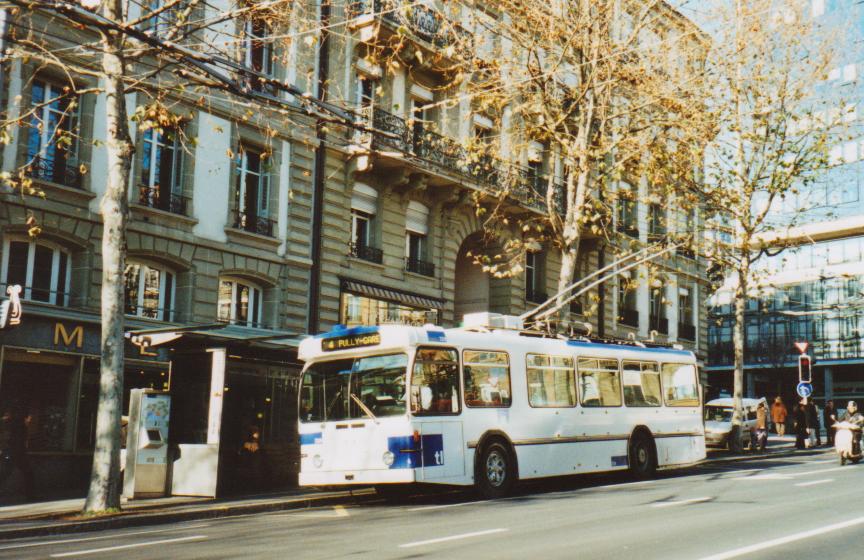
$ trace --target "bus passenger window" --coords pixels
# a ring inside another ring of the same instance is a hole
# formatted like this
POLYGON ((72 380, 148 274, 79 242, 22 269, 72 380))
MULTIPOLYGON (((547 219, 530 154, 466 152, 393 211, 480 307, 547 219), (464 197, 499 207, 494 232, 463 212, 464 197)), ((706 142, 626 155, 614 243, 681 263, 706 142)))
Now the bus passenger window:
POLYGON ((444 348, 419 348, 416 354, 413 372, 411 380, 411 412, 418 415, 458 414, 460 410, 458 355, 455 350, 444 348))
POLYGON ((573 359, 566 356, 553 356, 534 354, 528 354, 527 359, 527 377, 529 404, 533 407, 574 407, 576 403, 576 394, 573 359))
POLYGON ((509 407, 512 401, 510 383, 509 359, 507 352, 464 350, 463 357, 465 384, 465 395, 466 405, 470 407, 509 407))
POLYGON ((618 363, 616 359, 578 358, 579 388, 583 407, 609 407, 618 406, 622 404, 618 363))
POLYGON ((659 372, 657 363, 650 362, 624 361, 622 365, 623 388, 625 403, 628 407, 657 407, 661 405, 661 393, 659 372))
POLYGON ((699 393, 696 378, 696 369, 694 365, 690 364, 663 364, 661 372, 662 384, 666 406, 692 407, 699 406, 699 393))

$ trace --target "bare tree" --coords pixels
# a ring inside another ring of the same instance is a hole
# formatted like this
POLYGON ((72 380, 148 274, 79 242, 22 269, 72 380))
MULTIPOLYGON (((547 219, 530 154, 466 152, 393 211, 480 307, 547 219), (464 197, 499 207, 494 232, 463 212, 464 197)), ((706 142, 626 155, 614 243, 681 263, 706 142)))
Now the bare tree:
MULTIPOLYGON (((745 311, 748 297, 758 288, 753 265, 761 256, 784 249, 786 230, 794 226, 812 205, 805 199, 808 188, 832 163, 829 157, 830 145, 842 141, 848 108, 841 98, 819 94, 819 87, 828 78, 834 63, 833 38, 810 17, 808 6, 792 0, 738 0, 712 13, 714 38, 709 71, 705 74, 718 133, 709 147, 706 159, 705 202, 713 216, 716 238, 707 254, 717 271, 727 271, 734 286, 734 405, 733 429, 741 430, 745 353, 745 311), (778 219, 783 206, 792 210, 778 219)), ((741 441, 733 435, 731 442, 741 441)))
MULTIPOLYGON (((126 97, 130 93, 140 93, 149 101, 131 116, 141 130, 153 129, 159 132, 176 127, 183 117, 175 108, 217 105, 233 109, 238 123, 259 128, 265 138, 275 137, 274 121, 288 128, 292 123, 311 127, 309 117, 353 126, 353 115, 307 95, 310 91, 276 78, 270 70, 278 55, 286 58, 294 40, 315 39, 317 20, 305 14, 302 6, 287 0, 257 3, 237 2, 220 9, 200 0, 167 0, 142 4, 120 0, 92 0, 81 4, 51 0, 12 0, 9 36, 10 47, 5 60, 26 59, 66 77, 64 89, 41 103, 56 105, 62 114, 55 122, 33 122, 33 110, 8 115, 0 125, 3 141, 8 143, 17 129, 49 129, 51 149, 66 162, 70 147, 81 139, 74 118, 81 94, 103 94, 105 113, 94 117, 107 123, 105 192, 99 207, 102 220, 101 362, 100 385, 92 475, 85 510, 92 512, 120 508, 119 468, 124 354, 124 272, 130 172, 135 152, 126 97), (91 87, 80 86, 82 76, 96 83, 91 87)), ((46 196, 32 179, 39 161, 26 161, 17 172, 3 175, 4 182, 24 196, 46 196)), ((39 234, 39 225, 32 223, 31 234, 39 234)))

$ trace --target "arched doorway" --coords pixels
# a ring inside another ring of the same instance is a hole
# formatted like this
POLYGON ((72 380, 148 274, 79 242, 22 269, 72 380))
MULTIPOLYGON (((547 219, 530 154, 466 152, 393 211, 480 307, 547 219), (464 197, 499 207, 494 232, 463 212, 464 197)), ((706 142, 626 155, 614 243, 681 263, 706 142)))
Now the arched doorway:
POLYGON ((458 252, 455 266, 454 319, 457 325, 462 323, 465 314, 478 312, 489 311, 490 303, 490 277, 479 265, 475 264, 473 255, 482 250, 482 239, 478 234, 474 234, 464 240, 458 252))

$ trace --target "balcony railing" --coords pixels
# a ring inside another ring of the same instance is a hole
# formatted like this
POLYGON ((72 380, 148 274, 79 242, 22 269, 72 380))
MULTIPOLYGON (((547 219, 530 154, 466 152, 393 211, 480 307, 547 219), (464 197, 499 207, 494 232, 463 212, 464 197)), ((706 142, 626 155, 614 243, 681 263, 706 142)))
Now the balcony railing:
POLYGON ((696 329, 695 325, 688 324, 684 323, 678 323, 678 338, 691 341, 696 341, 696 329))
MULTIPOLYGON (((471 154, 455 140, 428 130, 414 130, 405 119, 374 107, 367 107, 360 112, 375 131, 371 140, 372 148, 383 151, 397 151, 423 160, 424 164, 430 165, 449 173, 455 173, 490 186, 493 193, 505 193, 523 204, 541 211, 546 211, 546 192, 549 177, 532 175, 529 169, 505 162, 484 154, 471 154)), ((562 186, 557 204, 562 208, 564 190, 562 186)))
POLYGON ((82 188, 82 176, 76 162, 72 158, 67 159, 61 158, 47 159, 37 157, 32 159, 27 167, 27 175, 32 178, 51 182, 65 186, 78 189, 82 188))
POLYGON ((370 262, 380 264, 383 262, 383 250, 363 244, 358 244, 353 242, 349 244, 349 255, 356 258, 370 262))
POLYGON ((617 226, 617 231, 631 237, 635 238, 639 238, 639 231, 638 227, 630 223, 623 223, 619 222, 617 226))
POLYGON ((233 226, 236 229, 240 229, 248 232, 270 237, 274 237, 274 221, 265 217, 250 215, 242 211, 235 212, 235 218, 233 226))
POLYGON ((635 327, 639 327, 639 314, 638 310, 630 309, 621 309, 620 312, 619 323, 628 326, 635 327))
POLYGON ((526 301, 531 303, 540 304, 545 303, 548 299, 548 295, 544 292, 533 290, 526 290, 526 301))
POLYGON ((652 315, 649 317, 650 323, 649 330, 655 330, 661 334, 668 334, 669 330, 668 325, 668 319, 664 317, 659 317, 652 315))
POLYGON ((169 193, 163 192, 157 187, 152 187, 141 185, 139 189, 138 203, 144 206, 180 215, 187 216, 188 198, 174 193, 169 193))
POLYGON ((434 277, 435 269, 434 264, 416 258, 408 257, 405 262, 406 271, 430 277, 434 277))
POLYGON ((351 3, 351 12, 354 17, 366 14, 373 14, 380 15, 384 21, 394 26, 397 30, 406 29, 421 39, 439 48, 443 48, 453 45, 464 45, 467 49, 472 43, 472 36, 456 22, 447 20, 441 13, 421 3, 404 0, 359 0, 351 3))

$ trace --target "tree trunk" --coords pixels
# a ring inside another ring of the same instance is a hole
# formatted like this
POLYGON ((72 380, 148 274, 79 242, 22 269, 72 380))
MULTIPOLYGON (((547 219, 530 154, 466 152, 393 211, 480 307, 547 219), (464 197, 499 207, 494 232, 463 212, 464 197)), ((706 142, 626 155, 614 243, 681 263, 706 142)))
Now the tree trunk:
POLYGON ((747 278, 749 271, 749 259, 745 258, 741 263, 738 272, 739 285, 735 295, 735 320, 733 334, 734 369, 733 380, 733 407, 732 430, 730 437, 730 449, 737 452, 742 451, 741 440, 741 432, 743 425, 743 396, 745 353, 745 312, 747 300, 747 278))
MULTIPOLYGON (((84 510, 88 513, 120 508, 119 468, 124 356, 124 290, 125 244, 128 209, 128 183, 134 147, 129 134, 124 85, 125 65, 122 56, 122 37, 105 35, 103 39, 103 55, 102 64, 106 103, 107 139, 106 143, 108 167, 106 179, 106 189, 100 205, 103 222, 102 249, 101 334, 100 388, 96 427, 95 448, 89 490, 84 510)), ((111 0, 105 8, 106 16, 117 21, 121 13, 119 0, 111 0)))

